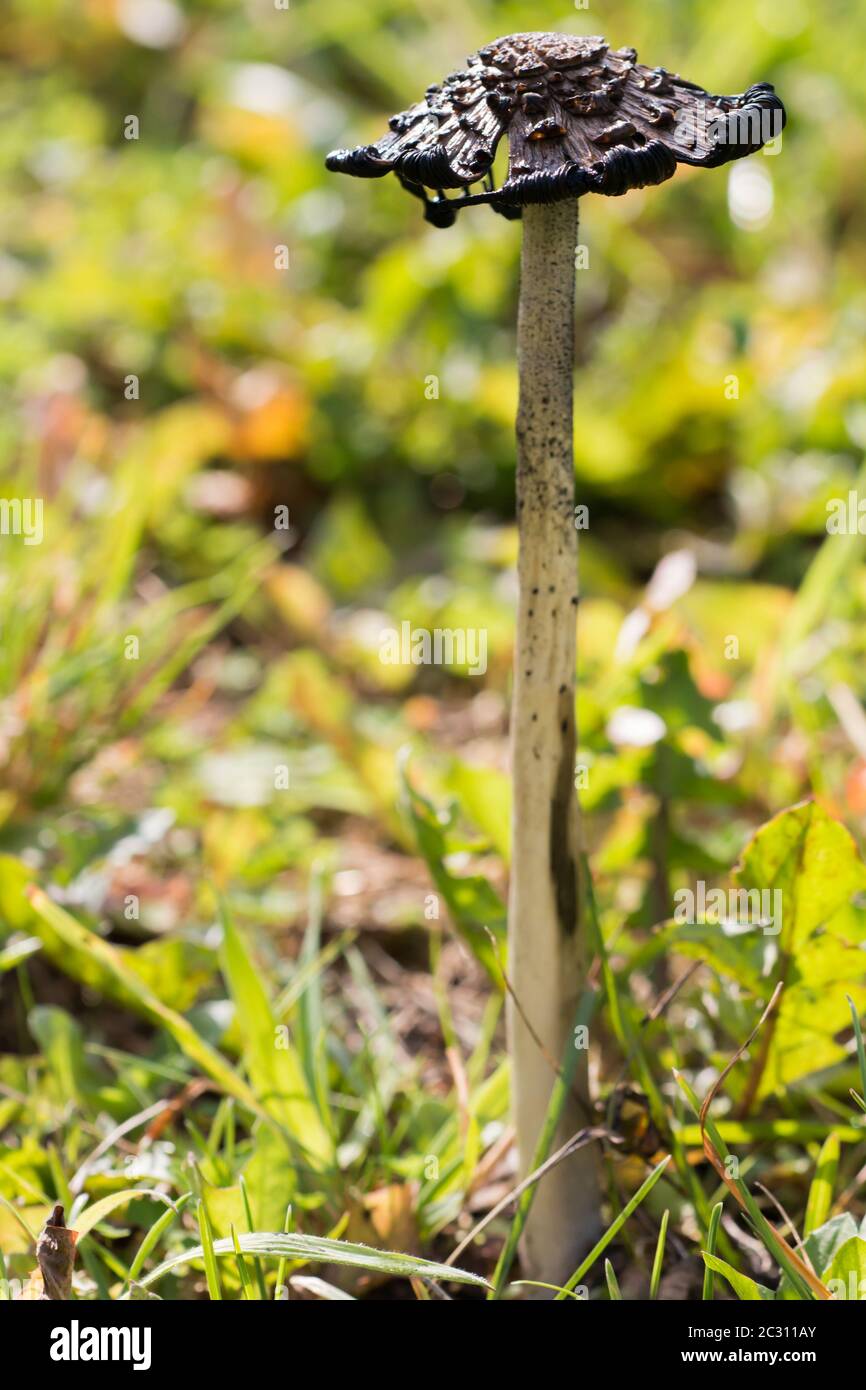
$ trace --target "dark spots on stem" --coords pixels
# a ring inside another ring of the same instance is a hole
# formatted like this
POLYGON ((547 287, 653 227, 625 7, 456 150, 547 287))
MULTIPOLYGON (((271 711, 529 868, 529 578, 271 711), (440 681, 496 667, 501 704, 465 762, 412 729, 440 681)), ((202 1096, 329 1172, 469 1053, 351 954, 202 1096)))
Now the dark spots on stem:
POLYGON ((574 758, 575 747, 573 699, 567 689, 559 695, 560 728, 563 736, 550 810, 549 845, 549 860, 554 889, 557 915, 560 929, 565 936, 572 936, 577 926, 577 868, 574 856, 571 832, 573 800, 574 758))

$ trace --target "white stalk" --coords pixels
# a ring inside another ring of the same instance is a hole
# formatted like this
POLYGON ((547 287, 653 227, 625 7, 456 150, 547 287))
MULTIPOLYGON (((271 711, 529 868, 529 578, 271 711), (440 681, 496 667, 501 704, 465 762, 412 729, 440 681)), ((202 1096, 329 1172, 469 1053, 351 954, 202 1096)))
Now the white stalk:
MULTIPOLYGON (((576 200, 524 208, 518 335, 520 394, 518 417, 517 511, 519 534, 519 598, 511 723, 511 756, 513 787, 513 848, 509 900, 509 977, 520 1008, 508 999, 513 1105, 522 1177, 530 1170, 554 1080, 551 1057, 559 1064, 572 1024, 584 969, 582 933, 578 919, 578 811, 575 790, 575 680, 578 583, 573 457, 574 279, 578 216, 576 200)), ((523 1239, 521 1258, 525 1277, 561 1284, 572 1274, 598 1226, 598 1196, 595 1147, 591 1144, 558 1166, 539 1182, 523 1239)), ((553 1147, 558 1147, 588 1123, 586 1052, 579 1057, 575 1084, 553 1147)))

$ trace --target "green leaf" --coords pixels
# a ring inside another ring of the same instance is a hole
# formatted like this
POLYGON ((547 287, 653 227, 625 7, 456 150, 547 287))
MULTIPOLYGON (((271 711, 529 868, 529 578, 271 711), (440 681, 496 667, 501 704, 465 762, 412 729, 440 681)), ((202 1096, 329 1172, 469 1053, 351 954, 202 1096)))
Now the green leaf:
POLYGON ((857 893, 866 890, 866 868, 860 858, 855 842, 845 826, 834 820, 816 802, 806 802, 782 812, 761 828, 747 846, 734 876, 736 883, 748 889, 781 890, 783 919, 779 942, 780 950, 793 955, 821 925, 825 923, 857 893))
POLYGON ((504 941, 506 930, 506 910, 502 901, 486 879, 478 875, 461 877, 452 874, 445 862, 449 851, 444 830, 450 821, 439 816, 431 802, 414 789, 409 781, 405 766, 401 766, 402 790, 402 804, 416 837, 418 848, 426 863, 434 883, 444 900, 455 929, 498 987, 502 986, 501 974, 485 928, 498 940, 504 941))
POLYGON ((287 1147, 284 1138, 270 1126, 260 1122, 253 1128, 253 1152, 244 1167, 242 1176, 248 1192, 253 1216, 253 1229, 277 1229, 281 1226, 287 1206, 295 1195, 296 1173, 294 1166, 286 1162, 287 1147))
POLYGON ((131 1201, 146 1197, 163 1204, 170 1209, 172 1215, 178 1214, 175 1205, 162 1193, 157 1190, 148 1188, 128 1189, 113 1193, 86 1207, 74 1217, 73 1225, 78 1234, 78 1243, 109 1215, 115 1210, 126 1205, 131 1201))
POLYGON ((766 976, 764 972, 765 941, 760 932, 735 930, 728 923, 666 923, 659 933, 660 942, 667 951, 675 951, 691 959, 700 960, 722 975, 732 978, 754 994, 760 994, 766 987, 766 976))
POLYGON ((773 894, 773 913, 782 917, 779 936, 761 939, 774 942, 778 953, 777 976, 787 983, 776 1014, 769 1024, 770 1042, 760 1080, 758 1098, 783 1089, 798 1079, 841 1061, 845 1054, 835 1037, 848 1019, 845 986, 855 995, 863 995, 866 972, 866 955, 859 945, 852 945, 830 928, 850 906, 852 897, 866 889, 866 867, 848 830, 815 802, 807 802, 786 810, 762 827, 747 846, 734 877, 743 889, 773 894))
POLYGON ((447 780, 447 788, 458 798, 462 810, 489 838, 495 849, 507 863, 510 859, 511 847, 511 782, 508 776, 497 769, 469 764, 456 758, 452 761, 447 780))
POLYGON ((720 1274, 727 1280, 741 1301, 775 1301, 775 1295, 773 1291, 759 1284, 752 1279, 740 1273, 719 1257, 707 1251, 701 1251, 707 1270, 720 1274))
POLYGON ((810 1234, 804 1241, 804 1248, 814 1269, 818 1271, 828 1268, 837 1253, 847 1241, 858 1234, 857 1224, 853 1216, 846 1212, 832 1218, 810 1234))
POLYGON ((216 964, 213 951, 191 941, 174 938, 149 942, 125 953, 127 962, 136 975, 165 1003, 183 1014, 194 1005, 205 987, 212 983, 216 974, 216 964))
POLYGON ((830 1265, 821 1277, 836 1299, 851 1301, 866 1301, 866 1240, 859 1234, 847 1240, 836 1252, 830 1265))
MULTIPOLYGON (((844 1050, 822 1025, 819 1001, 804 996, 802 991, 792 989, 783 995, 778 1011, 779 1015, 759 1092, 761 1097, 785 1088, 800 1078, 832 1066, 841 1061, 845 1055, 844 1050)), ((825 989, 828 1019, 833 999, 833 991, 825 989)))

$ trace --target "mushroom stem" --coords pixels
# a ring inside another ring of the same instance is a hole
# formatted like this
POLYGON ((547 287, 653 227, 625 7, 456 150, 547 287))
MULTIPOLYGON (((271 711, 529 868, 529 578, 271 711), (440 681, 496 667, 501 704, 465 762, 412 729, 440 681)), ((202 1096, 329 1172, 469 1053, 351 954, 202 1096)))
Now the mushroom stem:
MULTIPOLYGON (((514 997, 508 1004, 513 1106, 522 1176, 530 1170, 549 1102, 554 1076, 551 1061, 559 1063, 572 1027, 584 969, 582 934, 579 926, 578 809, 575 788, 575 684, 578 584, 573 452, 574 284, 578 213, 576 199, 524 208, 518 331, 519 383, 517 492, 519 594, 511 723, 511 756, 513 787, 513 845, 509 900, 509 974, 514 997)), ((557 1166, 539 1182, 523 1237, 521 1260, 526 1277, 562 1284, 570 1276, 598 1226, 598 1188, 593 1146, 587 1146, 557 1166)), ((553 1148, 560 1146, 588 1123, 587 1058, 583 1051, 553 1148)))

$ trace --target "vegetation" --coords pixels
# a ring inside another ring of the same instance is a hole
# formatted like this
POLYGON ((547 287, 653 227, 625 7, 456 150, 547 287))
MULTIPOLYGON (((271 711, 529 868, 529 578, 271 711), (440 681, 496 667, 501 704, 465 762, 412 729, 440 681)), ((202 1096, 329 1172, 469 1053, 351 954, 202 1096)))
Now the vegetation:
POLYGON ((862 49, 866 18, 847 7, 764 0, 743 16, 701 0, 649 7, 613 0, 600 13, 489 0, 294 0, 290 8, 212 0, 126 0, 116 5, 8 0, 0 29, 3 119, 0 123, 0 471, 0 1294, 37 1296, 36 1240, 59 1203, 77 1236, 76 1299, 530 1297, 517 1247, 538 1183, 517 1189, 504 1026, 510 809, 507 727, 515 611, 514 338, 520 227, 479 208, 438 232, 394 181, 335 180, 323 170, 327 150, 362 139, 487 38, 527 28, 595 31, 720 92, 772 80, 790 112, 783 147, 709 176, 682 169, 662 189, 581 203, 575 433, 581 560, 576 781, 584 824, 590 961, 569 1048, 547 1062, 556 1085, 535 1168, 552 1161, 551 1140, 587 1051, 593 1105, 584 1122, 602 1177, 598 1241, 554 1294, 558 1299, 857 1298, 866 1295, 866 1059, 860 1021, 866 1011, 866 675, 866 566, 858 516, 866 426, 862 49), (453 643, 441 662, 383 660, 383 631, 483 634, 484 649, 453 643))

